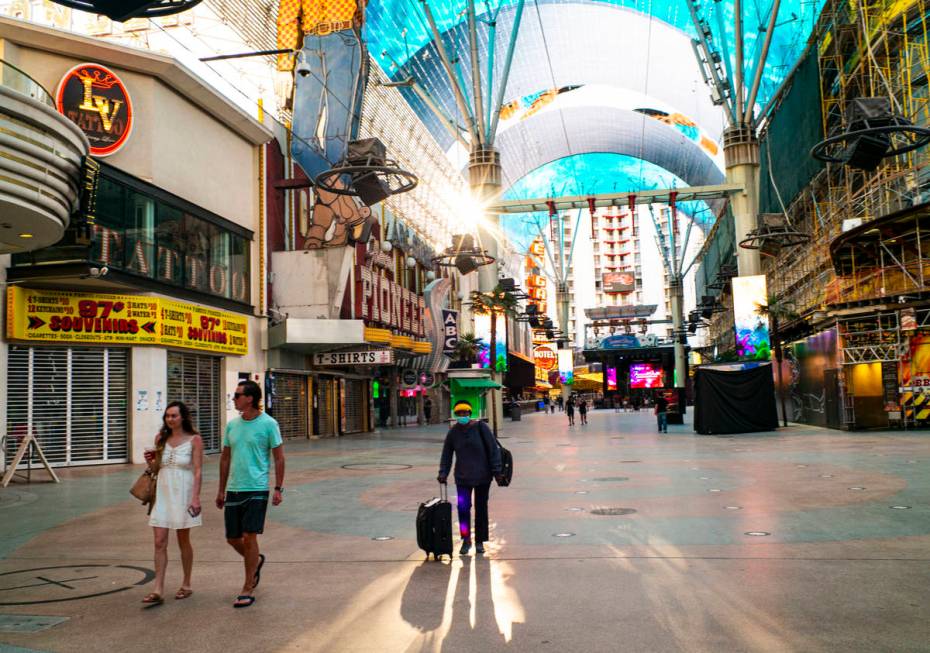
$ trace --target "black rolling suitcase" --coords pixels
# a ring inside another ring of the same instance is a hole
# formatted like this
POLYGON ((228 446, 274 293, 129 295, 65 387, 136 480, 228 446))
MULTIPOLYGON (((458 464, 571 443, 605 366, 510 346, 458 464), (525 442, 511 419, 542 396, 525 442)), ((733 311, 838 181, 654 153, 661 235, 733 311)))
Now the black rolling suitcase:
POLYGON ((431 552, 436 560, 442 555, 452 556, 453 549, 452 536, 452 508, 448 498, 448 492, 446 484, 440 484, 440 496, 420 504, 416 520, 417 538, 418 546, 427 553, 427 560, 431 552))

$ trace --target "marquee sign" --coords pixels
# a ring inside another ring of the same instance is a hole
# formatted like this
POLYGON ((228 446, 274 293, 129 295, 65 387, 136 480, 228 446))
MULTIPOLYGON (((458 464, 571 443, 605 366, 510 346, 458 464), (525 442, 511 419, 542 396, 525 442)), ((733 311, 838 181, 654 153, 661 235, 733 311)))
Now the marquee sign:
POLYGON ((162 298, 137 295, 89 294, 63 291, 28 289, 15 286, 7 290, 7 338, 15 340, 61 343, 146 345, 160 345, 239 355, 248 354, 248 321, 246 316, 162 298))
POLYGON ((443 353, 450 356, 454 354, 458 341, 458 310, 442 309, 443 335, 443 353))
POLYGON ((75 123, 86 135, 90 143, 90 154, 99 157, 110 155, 119 150, 129 138, 133 123, 133 105, 127 89, 118 76, 106 67, 91 63, 82 63, 69 70, 61 80, 56 92, 56 104, 58 111, 75 123))

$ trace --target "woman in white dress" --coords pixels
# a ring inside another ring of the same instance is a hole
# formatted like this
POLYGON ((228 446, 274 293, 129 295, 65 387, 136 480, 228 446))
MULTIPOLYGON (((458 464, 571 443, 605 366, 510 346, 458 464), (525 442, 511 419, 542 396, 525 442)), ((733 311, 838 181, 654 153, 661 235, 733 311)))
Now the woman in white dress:
POLYGON ((159 454, 161 458, 157 481, 156 498, 149 522, 154 532, 154 561, 156 574, 154 591, 145 596, 141 602, 148 604, 161 604, 164 599, 164 588, 168 556, 167 551, 170 530, 176 531, 183 569, 183 581, 174 598, 179 600, 189 598, 192 594, 191 580, 193 561, 193 550, 190 537, 190 528, 202 525, 200 495, 202 475, 203 445, 201 437, 193 426, 188 406, 181 402, 172 402, 167 405, 163 418, 163 426, 155 438, 155 451, 146 451, 146 459, 150 464, 159 454))

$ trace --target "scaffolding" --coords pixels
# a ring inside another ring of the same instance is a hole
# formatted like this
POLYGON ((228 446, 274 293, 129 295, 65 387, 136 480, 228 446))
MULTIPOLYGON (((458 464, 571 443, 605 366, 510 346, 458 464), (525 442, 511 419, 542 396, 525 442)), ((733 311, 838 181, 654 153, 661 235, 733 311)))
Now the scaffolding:
MULTIPOLYGON (((810 245, 785 251, 767 261, 770 294, 791 305, 802 315, 837 307, 881 303, 900 293, 930 294, 930 244, 919 243, 919 223, 917 245, 906 252, 896 250, 894 233, 882 233, 889 240, 878 248, 879 256, 847 274, 838 275, 831 260, 831 244, 850 229, 930 201, 930 148, 923 148, 899 156, 885 158, 874 172, 829 163, 793 201, 786 211, 793 226, 812 235, 810 245)), ((894 111, 920 126, 930 126, 930 97, 927 84, 930 66, 926 0, 828 0, 812 37, 820 66, 821 116, 826 136, 847 129, 847 103, 858 97, 889 97, 894 111)))

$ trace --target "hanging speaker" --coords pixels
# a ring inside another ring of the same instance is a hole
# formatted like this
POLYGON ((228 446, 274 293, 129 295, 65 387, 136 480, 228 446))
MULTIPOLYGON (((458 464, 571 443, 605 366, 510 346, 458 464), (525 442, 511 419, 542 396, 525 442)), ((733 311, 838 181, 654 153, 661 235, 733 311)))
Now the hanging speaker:
POLYGON ((373 206, 391 195, 387 186, 376 174, 370 173, 365 173, 352 181, 353 186, 358 196, 366 206, 373 206))
POLYGON ((455 266, 460 273, 464 275, 471 273, 478 269, 478 265, 474 258, 468 255, 462 254, 455 257, 455 266))
POLYGON ((876 170, 889 149, 891 144, 889 135, 884 133, 869 133, 855 138, 844 151, 842 156, 846 159, 846 164, 854 168, 869 171, 876 170))

